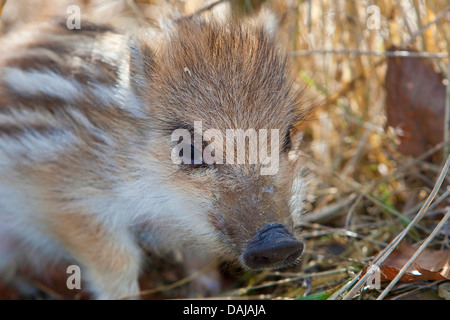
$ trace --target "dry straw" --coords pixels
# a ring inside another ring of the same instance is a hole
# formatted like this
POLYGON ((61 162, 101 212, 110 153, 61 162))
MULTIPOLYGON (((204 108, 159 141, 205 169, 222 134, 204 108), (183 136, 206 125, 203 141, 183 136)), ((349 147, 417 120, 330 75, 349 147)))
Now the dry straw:
MULTIPOLYGON (((426 213, 429 206, 436 196, 447 174, 450 164, 450 155, 443 167, 440 175, 431 193, 422 207, 410 224, 398 235, 392 241, 372 262, 368 269, 373 266, 379 268, 381 265, 394 250, 407 234, 423 217, 426 213)), ((450 217, 450 209, 447 209, 447 213, 430 235, 403 267, 398 274, 378 298, 379 299, 384 298, 387 294, 403 275, 419 255, 433 239, 450 217)), ((353 298, 357 293, 366 283, 369 277, 373 276, 373 272, 368 272, 363 276, 359 280, 349 292, 344 296, 343 300, 348 300, 353 298)), ((372 270, 376 270, 376 268, 372 268, 372 270)), ((356 277, 359 278, 360 274, 356 277)))

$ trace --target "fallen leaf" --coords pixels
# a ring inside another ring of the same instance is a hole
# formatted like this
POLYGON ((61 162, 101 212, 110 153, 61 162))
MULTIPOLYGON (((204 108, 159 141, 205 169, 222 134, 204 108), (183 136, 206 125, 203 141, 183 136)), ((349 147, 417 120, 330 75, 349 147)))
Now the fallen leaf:
MULTIPOLYGON (((413 264, 401 278, 398 282, 432 281, 441 280, 446 280, 450 279, 450 250, 437 250, 425 249, 417 258, 413 264)), ((406 243, 401 243, 380 266, 379 273, 381 282, 387 282, 392 281, 417 249, 411 245, 406 243)), ((366 273, 369 266, 369 263, 363 269, 361 277, 366 273)))
MULTIPOLYGON (((418 156, 433 146, 443 141, 444 130, 445 92, 446 88, 443 81, 444 77, 441 73, 437 73, 427 59, 421 58, 389 57, 387 60, 387 68, 385 80, 387 115, 387 121, 388 125, 398 129, 402 132, 400 139, 399 151, 403 153, 418 156)), ((394 47, 390 50, 406 50, 403 48, 396 48, 394 47)))

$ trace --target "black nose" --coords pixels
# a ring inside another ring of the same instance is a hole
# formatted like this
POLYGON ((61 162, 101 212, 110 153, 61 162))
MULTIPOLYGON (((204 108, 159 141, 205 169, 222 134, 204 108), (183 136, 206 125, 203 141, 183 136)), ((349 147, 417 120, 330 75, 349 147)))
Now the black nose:
POLYGON ((246 266, 251 269, 278 268, 290 265, 298 259, 303 251, 304 246, 302 242, 298 241, 282 224, 270 224, 260 230, 254 238, 249 241, 243 255, 243 260, 246 266))

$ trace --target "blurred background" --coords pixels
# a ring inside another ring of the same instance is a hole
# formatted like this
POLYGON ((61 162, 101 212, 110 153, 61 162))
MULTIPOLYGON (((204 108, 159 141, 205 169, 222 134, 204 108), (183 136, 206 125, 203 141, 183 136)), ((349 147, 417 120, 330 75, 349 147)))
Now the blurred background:
MULTIPOLYGON (((155 25, 160 14, 179 15, 201 14, 213 10, 231 10, 233 15, 245 17, 267 7, 276 13, 282 23, 278 36, 291 55, 293 73, 299 86, 305 89, 304 103, 314 107, 313 113, 297 127, 304 132, 300 155, 304 160, 309 183, 302 229, 307 246, 302 261, 295 268, 250 274, 221 261, 196 271, 188 271, 182 257, 176 253, 156 258, 150 251, 148 269, 142 278, 143 298, 214 297, 240 299, 317 299, 338 298, 348 289, 344 286, 364 271, 368 261, 387 246, 413 219, 427 200, 440 174, 444 174, 443 182, 424 216, 404 238, 400 246, 384 261, 382 283, 392 280, 408 259, 433 231, 449 210, 449 175, 441 171, 449 150, 449 92, 450 4, 448 0, 362 0, 295 0, 164 1, 142 0, 1 0, 0 36, 27 23, 47 19, 54 15, 68 16, 67 7, 75 4, 81 8, 81 15, 97 22, 113 24, 129 33, 136 28, 155 25)), ((389 299, 448 299, 449 293, 443 284, 450 276, 450 227, 447 222, 433 237, 414 264, 389 293, 389 299)), ((35 282, 45 295, 55 299, 82 299, 88 297, 84 292, 69 292, 64 287, 66 275, 54 268, 44 277, 36 277, 35 282)), ((375 299, 381 293, 379 288, 364 288, 352 297, 358 299, 375 299)), ((0 299, 21 298, 11 289, 0 285, 0 299)))

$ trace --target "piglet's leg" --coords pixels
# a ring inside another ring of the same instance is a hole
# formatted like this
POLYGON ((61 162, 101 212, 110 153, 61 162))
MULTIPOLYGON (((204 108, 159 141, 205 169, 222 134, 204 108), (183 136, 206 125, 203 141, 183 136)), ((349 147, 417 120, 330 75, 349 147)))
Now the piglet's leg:
POLYGON ((141 252, 132 239, 126 228, 110 229, 99 223, 91 216, 84 214, 72 214, 64 213, 52 217, 53 232, 58 240, 80 264, 81 275, 86 281, 95 298, 100 299, 139 299, 139 289, 138 280, 141 257, 141 252))

